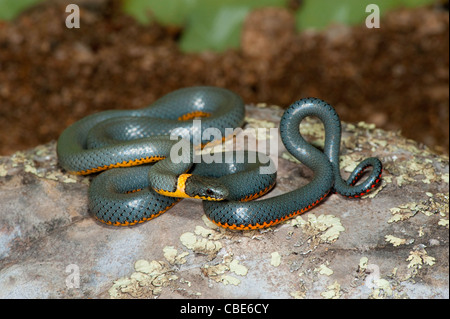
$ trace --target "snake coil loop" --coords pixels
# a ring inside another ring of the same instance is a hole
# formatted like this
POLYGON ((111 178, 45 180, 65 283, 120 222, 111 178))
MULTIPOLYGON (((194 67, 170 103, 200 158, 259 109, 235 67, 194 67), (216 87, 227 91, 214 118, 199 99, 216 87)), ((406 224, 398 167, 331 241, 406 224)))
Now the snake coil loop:
POLYGON ((292 104, 284 113, 280 122, 280 130, 281 138, 288 152, 313 171, 314 177, 310 183, 293 191, 271 198, 250 202, 242 203, 230 201, 214 202, 203 201, 205 214, 217 225, 233 229, 253 229, 269 227, 304 212, 320 203, 333 188, 340 194, 350 197, 358 197, 373 189, 380 181, 382 169, 381 162, 376 158, 369 158, 363 161, 354 171, 347 182, 342 179, 339 169, 339 153, 341 134, 341 126, 339 118, 334 109, 327 103, 317 98, 306 98, 292 104), (301 121, 308 116, 318 117, 324 125, 325 131, 325 140, 324 153, 318 150, 304 140, 300 133, 299 128, 301 121), (367 166, 372 166, 373 170, 368 178, 361 185, 354 186, 367 166))
POLYGON ((192 163, 178 164, 167 158, 174 143, 166 136, 181 129, 192 129, 192 119, 197 116, 205 117, 201 129, 216 127, 223 133, 225 128, 234 128, 242 125, 244 117, 244 105, 241 98, 228 90, 211 87, 195 87, 173 91, 145 109, 130 111, 107 111, 91 115, 75 123, 64 131, 59 138, 57 150, 60 163, 66 170, 80 174, 89 174, 108 169, 93 180, 89 189, 89 208, 98 220, 111 225, 131 225, 149 220, 160 215, 178 202, 181 198, 168 196, 188 196, 221 201, 203 201, 205 215, 216 224, 226 228, 243 230, 269 227, 308 210, 319 203, 333 190, 347 197, 359 197, 372 190, 381 181, 382 165, 378 158, 367 158, 358 165, 347 180, 342 179, 339 168, 339 153, 341 134, 341 123, 336 112, 328 103, 316 98, 303 99, 292 104, 284 113, 280 122, 280 134, 287 151, 313 171, 315 177, 307 185, 282 195, 255 201, 250 201, 268 192, 275 184, 276 174, 259 175, 259 167, 270 160, 264 157, 258 163, 222 163, 200 164, 192 168, 192 163), (325 126, 325 144, 323 152, 310 145, 301 135, 299 129, 302 120, 309 116, 318 117, 325 126), (369 166, 372 170, 365 180, 357 184, 369 166), (123 168, 116 168, 152 163, 160 160, 157 164, 123 168), (218 178, 216 183, 211 177, 218 178))

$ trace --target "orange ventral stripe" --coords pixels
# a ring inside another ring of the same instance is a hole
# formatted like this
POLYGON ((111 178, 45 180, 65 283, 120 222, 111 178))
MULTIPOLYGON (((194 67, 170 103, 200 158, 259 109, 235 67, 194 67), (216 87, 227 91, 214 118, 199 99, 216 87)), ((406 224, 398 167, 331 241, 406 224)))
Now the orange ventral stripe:
POLYGON ((234 138, 235 138, 236 135, 233 131, 233 133, 227 136, 224 136, 220 139, 214 140, 206 143, 202 143, 202 144, 198 146, 194 146, 195 148, 196 149, 201 148, 199 149, 211 148, 219 145, 225 143, 223 142, 228 141, 234 138))
POLYGON ((124 193, 126 194, 130 194, 142 191, 142 188, 138 189, 136 189, 130 190, 124 193))
POLYGON ((183 115, 178 118, 179 121, 185 121, 193 119, 199 117, 210 117, 211 115, 211 113, 200 111, 192 111, 194 112, 187 113, 183 115))
POLYGON ((119 221, 112 222, 103 220, 97 217, 95 217, 97 220, 105 224, 112 226, 131 226, 148 221, 155 218, 159 216, 171 208, 180 201, 176 201, 167 207, 156 213, 147 218, 143 218, 139 220, 135 220, 131 222, 120 223, 119 221))
POLYGON ((230 225, 227 223, 223 224, 223 223, 212 220, 212 222, 218 226, 229 229, 234 230, 252 230, 265 228, 276 225, 295 216, 299 215, 305 212, 320 203, 328 194, 328 192, 322 196, 322 197, 306 207, 303 208, 286 215, 278 219, 268 221, 264 221, 262 224, 258 223, 254 225, 250 224, 246 225, 238 225, 234 224, 230 225))
POLYGON ((132 160, 120 162, 113 164, 106 165, 81 171, 73 172, 71 173, 78 175, 86 175, 102 171, 113 168, 135 166, 154 162, 159 161, 166 158, 163 156, 151 156, 153 157, 149 157, 132 160))
POLYGON ((275 185, 275 183, 271 184, 273 185, 270 185, 264 189, 257 193, 249 195, 244 198, 243 198, 239 201, 244 202, 245 202, 253 200, 258 198, 264 195, 270 191, 275 185))

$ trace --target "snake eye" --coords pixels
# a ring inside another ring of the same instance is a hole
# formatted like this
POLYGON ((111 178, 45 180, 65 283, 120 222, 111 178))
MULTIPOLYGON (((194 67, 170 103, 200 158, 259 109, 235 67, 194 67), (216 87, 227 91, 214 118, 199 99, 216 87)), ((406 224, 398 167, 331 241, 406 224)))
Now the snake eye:
POLYGON ((206 194, 211 196, 214 195, 214 191, 210 189, 206 189, 206 194))

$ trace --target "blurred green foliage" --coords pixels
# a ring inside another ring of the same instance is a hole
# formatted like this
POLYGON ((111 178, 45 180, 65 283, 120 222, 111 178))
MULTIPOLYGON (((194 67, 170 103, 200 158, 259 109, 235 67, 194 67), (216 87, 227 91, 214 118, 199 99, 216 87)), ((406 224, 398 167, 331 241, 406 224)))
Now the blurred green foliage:
POLYGON ((270 6, 275 7, 286 6, 287 0, 161 0, 124 0, 124 11, 134 16, 139 21, 145 23, 151 21, 152 18, 161 23, 168 25, 186 26, 180 41, 180 46, 183 51, 190 52, 207 50, 220 51, 225 49, 239 46, 240 38, 240 33, 245 16, 253 9, 270 6))
POLYGON ((132 16, 140 22, 145 24, 148 23, 154 19, 160 23, 167 25, 174 25, 181 26, 185 24, 188 16, 189 16, 191 11, 199 5, 199 0, 123 0, 123 7, 124 11, 132 16))
MULTIPOLYGON (((261 7, 287 7, 287 0, 124 0, 124 10, 143 23, 148 23, 153 19, 163 24, 181 26, 185 27, 180 42, 181 49, 185 52, 195 52, 207 50, 220 51, 230 48, 234 48, 239 46, 241 28, 246 15, 252 10, 261 7)), ((366 6, 371 3, 379 6, 381 15, 389 10, 399 7, 414 7, 433 3, 437 0, 303 0, 302 5, 295 13, 297 31, 310 28, 321 29, 332 23, 340 23, 352 25, 364 22, 369 13, 366 12, 366 6)))
MULTIPOLYGON (((180 41, 180 48, 185 52, 197 52, 207 50, 222 51, 228 48, 235 48, 239 46, 242 24, 247 14, 252 10, 262 7, 286 7, 289 0, 122 0, 124 12, 132 16, 139 22, 145 24, 155 20, 161 24, 179 26, 184 28, 180 41)), ((436 0, 303 0, 300 8, 295 13, 297 31, 310 28, 323 29, 331 23, 340 23, 352 25, 364 22, 368 14, 365 9, 368 4, 378 4, 381 14, 398 7, 415 7, 436 2, 436 0)), ((43 0, 0 0, 0 20, 11 20, 25 9, 43 0)))
POLYGON ((304 0, 301 9, 296 12, 296 26, 299 31, 310 28, 322 29, 332 23, 340 23, 348 25, 354 25, 364 22, 369 13, 366 13, 366 6, 370 4, 375 4, 379 6, 381 16, 386 12, 395 8, 402 7, 415 7, 437 2, 434 0, 338 0, 304 0))
POLYGON ((14 18, 21 12, 27 8, 43 0, 0 0, 0 20, 11 20, 14 18))

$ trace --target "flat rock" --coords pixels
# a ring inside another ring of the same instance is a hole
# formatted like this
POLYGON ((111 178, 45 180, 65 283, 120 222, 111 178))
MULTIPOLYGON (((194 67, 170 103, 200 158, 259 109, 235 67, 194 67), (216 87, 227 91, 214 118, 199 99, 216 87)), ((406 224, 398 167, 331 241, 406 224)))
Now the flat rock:
MULTIPOLYGON (((305 214, 268 229, 255 231, 233 231, 217 228, 205 218, 200 201, 184 200, 155 220, 131 227, 111 227, 96 222, 87 210, 87 191, 91 178, 67 175, 57 164, 55 142, 0 158, 0 298, 332 298, 449 298, 449 233, 448 228, 449 164, 448 157, 437 155, 424 146, 406 139, 396 132, 387 132, 365 123, 345 124, 341 152, 341 168, 344 176, 362 159, 369 156, 378 156, 384 164, 383 183, 374 193, 357 200, 348 199, 336 194, 331 195, 321 204, 305 214)), ((278 164, 278 182, 276 188, 266 196, 274 196, 307 184, 313 173, 304 166, 293 161, 278 140, 275 154, 278 164)), ((282 113, 280 107, 261 105, 247 107, 247 128, 276 128, 282 113)), ((302 132, 313 143, 320 146, 323 139, 322 125, 313 119, 302 122, 302 132)), ((258 136, 258 141, 267 140, 267 136, 258 136)))

